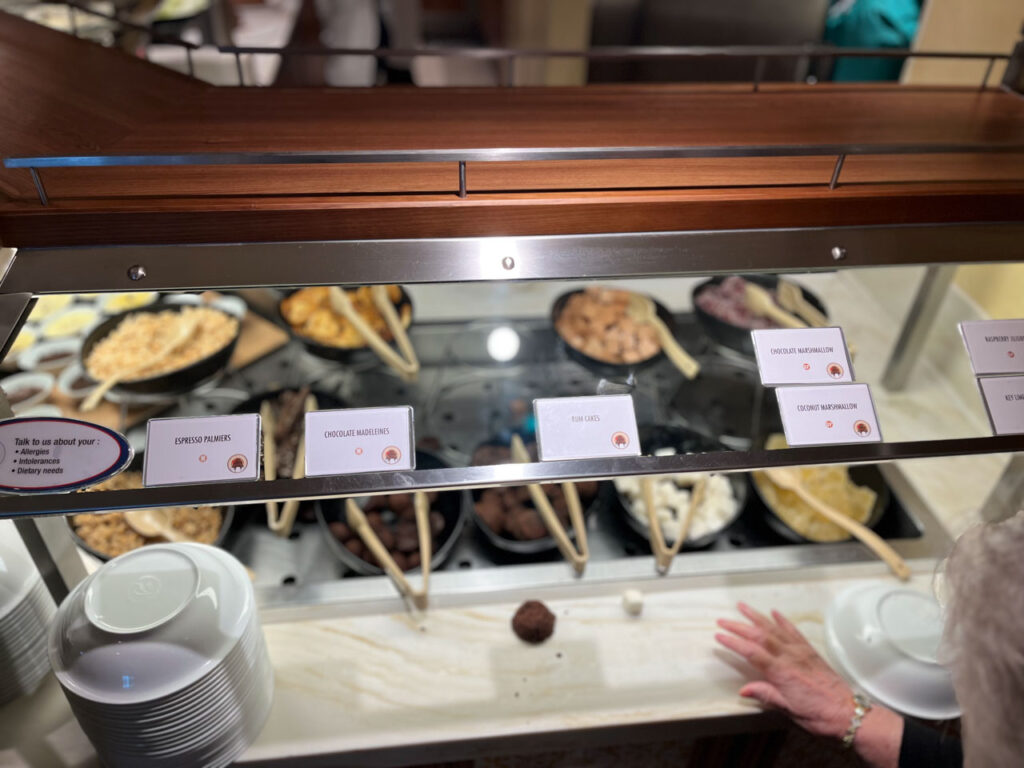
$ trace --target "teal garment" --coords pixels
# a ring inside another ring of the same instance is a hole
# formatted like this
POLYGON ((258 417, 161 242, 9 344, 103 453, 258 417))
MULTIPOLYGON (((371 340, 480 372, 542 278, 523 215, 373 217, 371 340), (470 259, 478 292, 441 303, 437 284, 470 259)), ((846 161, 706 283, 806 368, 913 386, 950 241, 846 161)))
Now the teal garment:
MULTIPOLYGON (((830 9, 826 24, 825 41, 841 47, 909 48, 915 36, 920 14, 919 0, 836 0, 830 9)), ((832 81, 875 81, 898 80, 905 59, 867 58, 837 58, 832 75, 832 81)))

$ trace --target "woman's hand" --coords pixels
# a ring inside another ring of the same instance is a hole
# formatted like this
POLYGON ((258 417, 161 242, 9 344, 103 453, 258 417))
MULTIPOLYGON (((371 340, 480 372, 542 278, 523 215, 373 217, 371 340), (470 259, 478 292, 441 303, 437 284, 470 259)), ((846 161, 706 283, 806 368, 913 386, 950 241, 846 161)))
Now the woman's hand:
POLYGON ((755 699, 765 706, 785 712, 801 727, 813 734, 841 739, 849 727, 854 709, 851 690, 839 675, 826 663, 794 625, 777 611, 772 611, 772 620, 743 603, 738 603, 738 609, 751 623, 721 619, 716 624, 731 634, 719 633, 715 636, 718 642, 746 659, 760 672, 764 679, 748 683, 739 690, 741 696, 755 699))

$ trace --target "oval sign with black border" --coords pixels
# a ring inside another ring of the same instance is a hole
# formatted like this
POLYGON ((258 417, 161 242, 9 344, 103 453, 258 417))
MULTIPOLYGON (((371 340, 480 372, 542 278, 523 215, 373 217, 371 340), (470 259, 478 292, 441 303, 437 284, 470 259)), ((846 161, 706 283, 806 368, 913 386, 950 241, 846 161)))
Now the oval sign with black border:
POLYGON ((133 450, 123 435, 107 428, 88 422, 65 418, 27 417, 0 421, 0 492, 18 494, 51 493, 71 491, 95 485, 122 472, 132 460, 133 450))

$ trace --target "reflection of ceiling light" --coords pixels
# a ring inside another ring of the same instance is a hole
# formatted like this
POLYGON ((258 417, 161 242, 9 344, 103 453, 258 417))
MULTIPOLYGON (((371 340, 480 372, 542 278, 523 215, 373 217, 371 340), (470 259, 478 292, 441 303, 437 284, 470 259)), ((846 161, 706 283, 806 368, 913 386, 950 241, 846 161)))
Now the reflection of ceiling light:
POLYGON ((500 326, 492 330, 487 337, 486 345, 488 354, 495 360, 499 362, 506 362, 515 358, 520 348, 520 337, 514 329, 506 326, 500 326))

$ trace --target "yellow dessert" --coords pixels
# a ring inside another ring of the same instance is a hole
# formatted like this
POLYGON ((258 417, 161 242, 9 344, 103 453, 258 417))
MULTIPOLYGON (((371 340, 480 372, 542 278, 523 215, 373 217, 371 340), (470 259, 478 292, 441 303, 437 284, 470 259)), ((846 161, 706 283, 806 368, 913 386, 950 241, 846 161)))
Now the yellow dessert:
MULTIPOLYGON (((834 465, 796 468, 804 487, 816 498, 828 504, 839 512, 863 524, 867 522, 875 505, 877 494, 872 489, 858 485, 850 479, 847 467, 834 465)), ((850 534, 816 512, 793 491, 777 487, 764 472, 753 472, 753 479, 764 500, 772 512, 797 533, 807 539, 818 542, 834 542, 849 539, 850 534)), ((766 449, 774 450, 788 447, 783 435, 773 434, 766 442, 766 449)))

